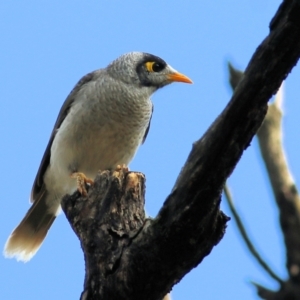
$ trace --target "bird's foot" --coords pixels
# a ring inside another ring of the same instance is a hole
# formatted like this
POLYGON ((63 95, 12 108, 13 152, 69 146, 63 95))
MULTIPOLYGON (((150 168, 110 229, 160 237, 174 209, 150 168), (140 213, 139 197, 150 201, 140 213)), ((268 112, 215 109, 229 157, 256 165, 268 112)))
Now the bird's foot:
POLYGON ((121 174, 125 175, 126 174, 129 172, 129 168, 124 164, 122 165, 117 165, 117 166, 113 172, 113 175, 117 177, 121 176, 121 174))
POLYGON ((114 170, 118 172, 122 171, 126 173, 130 171, 129 170, 128 165, 127 167, 124 163, 123 165, 117 165, 116 169, 114 170))
POLYGON ((80 172, 75 172, 71 174, 71 178, 72 178, 76 179, 77 183, 77 188, 80 194, 85 197, 87 196, 86 184, 91 185, 93 185, 94 181, 91 179, 85 176, 85 174, 80 172))

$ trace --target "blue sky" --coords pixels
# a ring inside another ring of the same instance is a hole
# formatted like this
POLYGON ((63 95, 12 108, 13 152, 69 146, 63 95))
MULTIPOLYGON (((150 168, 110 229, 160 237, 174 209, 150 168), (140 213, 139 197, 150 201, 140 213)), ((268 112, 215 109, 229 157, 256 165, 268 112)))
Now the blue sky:
MULTIPOLYGON (((172 187, 194 141, 199 138, 227 104, 231 94, 227 79, 226 61, 230 60, 239 68, 245 68, 255 49, 268 33, 268 24, 280 4, 279 0, 203 1, 190 0, 182 1, 122 1, 118 0, 88 1, 33 1, 2 1, 0 5, 1 91, 0 108, 0 163, 2 170, 2 191, 0 215, 0 244, 4 244, 10 232, 23 217, 29 207, 29 193, 51 131, 62 103, 80 77, 95 69, 103 67, 121 54, 131 51, 145 51, 162 57, 176 69, 186 74, 194 81, 194 85, 174 84, 156 93, 153 98, 155 108, 150 132, 146 142, 139 150, 129 168, 145 173, 147 178, 146 209, 151 216, 155 216, 172 187)), ((0 298, 8 300, 45 299, 78 299, 82 290, 84 275, 84 264, 79 242, 62 214, 57 218, 40 250, 32 260, 25 264, 0 257, 0 298)), ((225 237, 206 259, 173 288, 172 300, 191 299, 255 299, 255 291, 249 282, 254 281, 265 285, 270 288, 276 288, 276 284, 266 276, 249 254, 241 240, 233 220, 228 225, 225 237)), ((281 277, 285 277, 285 255, 278 223, 278 212, 273 200, 269 183, 254 139, 229 180, 230 186, 237 206, 255 244, 271 266, 281 277)), ((295 180, 300 177, 299 140, 298 135, 300 102, 299 78, 300 72, 296 66, 285 83, 284 122, 284 144, 295 180)), ((228 207, 223 200, 222 209, 229 215, 228 207)))

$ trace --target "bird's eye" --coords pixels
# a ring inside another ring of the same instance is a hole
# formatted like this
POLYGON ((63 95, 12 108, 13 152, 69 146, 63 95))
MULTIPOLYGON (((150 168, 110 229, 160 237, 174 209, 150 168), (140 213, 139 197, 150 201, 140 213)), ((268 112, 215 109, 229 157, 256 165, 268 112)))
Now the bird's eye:
POLYGON ((162 63, 156 62, 147 62, 145 65, 148 72, 158 72, 162 71, 165 67, 162 63))
POLYGON ((155 72, 159 72, 163 70, 164 69, 164 65, 160 64, 162 63, 155 62, 152 66, 153 71, 155 72))

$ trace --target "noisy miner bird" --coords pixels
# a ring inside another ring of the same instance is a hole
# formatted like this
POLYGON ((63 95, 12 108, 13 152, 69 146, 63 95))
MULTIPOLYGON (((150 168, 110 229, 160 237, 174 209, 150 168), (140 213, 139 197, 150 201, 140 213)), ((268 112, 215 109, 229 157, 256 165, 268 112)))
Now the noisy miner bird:
POLYGON ((147 53, 137 52, 131 52, 121 56, 106 67, 87 74, 78 82, 65 101, 60 111, 32 187, 31 198, 32 205, 21 222, 12 232, 5 245, 4 253, 5 257, 12 257, 25 262, 31 259, 41 245, 50 227, 60 211, 61 200, 64 195, 73 193, 77 188, 82 194, 86 194, 83 182, 94 183, 90 178, 94 178, 99 170, 113 169, 120 165, 128 165, 134 156, 138 147, 145 141, 149 129, 153 107, 150 97, 155 91, 173 82, 193 83, 190 79, 174 69, 159 57, 147 53))

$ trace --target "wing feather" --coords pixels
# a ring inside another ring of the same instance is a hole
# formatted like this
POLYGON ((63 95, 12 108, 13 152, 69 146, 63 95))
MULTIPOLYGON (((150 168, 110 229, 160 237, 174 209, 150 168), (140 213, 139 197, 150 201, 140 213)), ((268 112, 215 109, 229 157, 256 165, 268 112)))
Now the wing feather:
POLYGON ((56 121, 53 129, 48 143, 40 164, 37 174, 35 178, 31 192, 31 198, 30 196, 31 202, 33 202, 40 197, 39 193, 43 193, 43 188, 44 182, 43 178, 46 171, 49 165, 50 161, 51 149, 53 141, 57 132, 67 115, 74 101, 79 90, 86 84, 94 80, 95 80, 97 74, 100 70, 89 73, 81 78, 79 82, 75 86, 66 99, 62 107, 61 108, 56 121))
POLYGON ((142 143, 142 144, 144 143, 146 139, 150 129, 151 121, 154 109, 154 106, 152 102, 152 110, 148 125, 143 138, 142 143))

